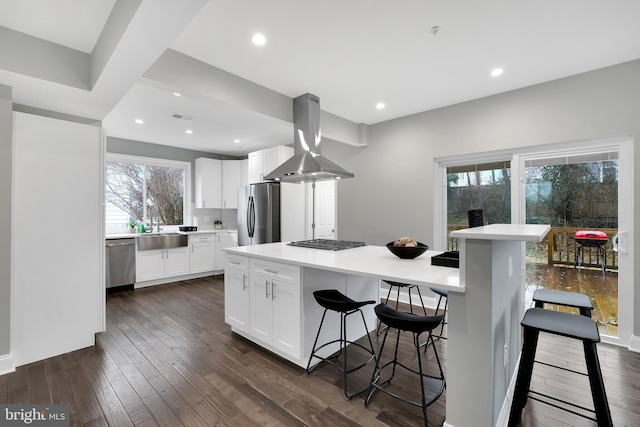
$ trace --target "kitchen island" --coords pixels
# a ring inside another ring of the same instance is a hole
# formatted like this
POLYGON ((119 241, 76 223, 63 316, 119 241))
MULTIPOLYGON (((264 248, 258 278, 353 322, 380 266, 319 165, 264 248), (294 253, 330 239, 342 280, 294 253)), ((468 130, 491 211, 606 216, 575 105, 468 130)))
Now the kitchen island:
MULTIPOLYGON (((233 331, 302 367, 306 367, 323 310, 314 300, 313 291, 321 289, 336 289, 355 300, 380 300, 379 292, 381 279, 445 289, 451 292, 464 293, 465 289, 460 285, 458 269, 431 265, 431 256, 441 253, 437 251, 428 251, 420 257, 412 260, 398 258, 384 247, 376 246, 366 246, 338 251, 315 249, 289 246, 285 243, 266 244, 223 249, 228 254, 228 267, 225 271, 225 321, 231 325, 233 331)), ((372 305, 364 310, 368 331, 358 322, 349 322, 347 332, 350 340, 354 340, 375 329, 376 323, 372 305)), ((339 316, 327 316, 324 331, 339 331, 339 316)), ((327 355, 335 350, 327 346, 327 355)))
MULTIPOLYGON (((430 258, 438 251, 428 251, 415 260, 403 260, 395 257, 385 247, 367 246, 337 252, 291 247, 283 243, 227 248, 229 267, 225 273, 225 320, 235 332, 302 367, 306 366, 322 311, 311 295, 315 289, 334 288, 357 300, 379 300, 379 280, 383 279, 449 290, 449 313, 448 317, 446 427, 469 427, 506 425, 511 400, 513 379, 520 353, 520 322, 523 311, 522 285, 524 264, 522 241, 542 241, 550 229, 547 225, 503 225, 497 224, 455 232, 451 235, 460 239, 460 269, 430 266, 430 258)), ((374 311, 365 309, 368 330, 373 331, 375 324, 374 311)), ((350 340, 365 335, 364 327, 353 329, 347 331, 350 340)), ((333 325, 322 330, 340 330, 336 320, 333 325)), ((329 336, 321 336, 320 340, 328 341, 329 336)))

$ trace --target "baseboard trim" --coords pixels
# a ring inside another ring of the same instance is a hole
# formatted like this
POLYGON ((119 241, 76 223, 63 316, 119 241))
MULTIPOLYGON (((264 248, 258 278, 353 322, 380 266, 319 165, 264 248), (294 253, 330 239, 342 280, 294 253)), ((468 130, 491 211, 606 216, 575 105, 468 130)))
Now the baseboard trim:
POLYGON ((15 367, 13 355, 11 353, 0 356, 0 376, 14 372, 15 372, 15 367))
POLYGON ((630 339, 628 349, 631 351, 640 353, 640 337, 632 335, 630 339))
POLYGON ((503 403, 500 413, 496 422, 495 427, 507 427, 509 419, 515 388, 520 361, 521 354, 517 359, 515 366, 503 403))

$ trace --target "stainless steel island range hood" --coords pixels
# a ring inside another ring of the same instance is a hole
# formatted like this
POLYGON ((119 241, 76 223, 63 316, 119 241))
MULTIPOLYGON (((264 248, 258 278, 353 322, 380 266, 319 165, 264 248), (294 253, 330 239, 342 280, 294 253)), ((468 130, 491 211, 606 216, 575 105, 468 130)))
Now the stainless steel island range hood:
POLYGON ((308 93, 294 99, 293 105, 294 133, 294 156, 289 159, 264 177, 265 180, 299 183, 333 179, 350 178, 355 176, 324 157, 320 153, 321 136, 320 125, 320 106, 318 97, 308 93))

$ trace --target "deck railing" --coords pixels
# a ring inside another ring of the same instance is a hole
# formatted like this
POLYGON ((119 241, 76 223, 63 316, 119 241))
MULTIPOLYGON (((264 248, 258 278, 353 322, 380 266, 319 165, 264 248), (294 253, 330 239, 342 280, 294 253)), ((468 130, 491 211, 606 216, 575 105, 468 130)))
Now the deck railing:
MULTIPOLYGON (((573 236, 577 231, 584 230, 584 228, 565 227, 552 227, 546 238, 541 243, 528 243, 528 248, 534 251, 539 256, 534 256, 535 259, 543 260, 545 250, 548 265, 575 265, 577 262, 577 249, 578 245, 573 236)), ((608 270, 618 270, 618 254, 613 250, 612 237, 618 233, 618 229, 592 229, 606 233, 609 237, 609 241, 603 246, 604 252, 605 265, 608 270)), ((593 247, 583 246, 582 253, 582 265, 586 267, 601 267, 601 261, 599 257, 598 247, 593 247)), ((459 225, 448 225, 448 250, 459 250, 459 240, 450 236, 451 231, 467 228, 467 226, 459 225)))

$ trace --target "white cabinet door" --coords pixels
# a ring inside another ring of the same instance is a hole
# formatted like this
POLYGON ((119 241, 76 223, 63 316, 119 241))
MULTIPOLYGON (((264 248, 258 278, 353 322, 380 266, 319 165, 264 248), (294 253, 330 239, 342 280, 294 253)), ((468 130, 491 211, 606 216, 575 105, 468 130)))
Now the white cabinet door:
POLYGON ((221 160, 206 158, 197 158, 195 161, 195 200, 196 208, 222 208, 222 173, 221 160))
POLYGON ((280 151, 280 147, 273 147, 264 151, 263 170, 263 174, 266 175, 270 173, 275 169, 282 163, 281 158, 280 151))
POLYGON ((272 345, 278 349, 296 358, 300 358, 301 354, 301 312, 300 283, 293 284, 273 280, 272 285, 273 317, 273 338, 272 345))
POLYGON ((264 155, 263 151, 253 152, 248 154, 248 177, 249 183, 255 183, 262 182, 264 173, 264 155))
POLYGON ((189 274, 190 260, 189 248, 187 246, 183 247, 175 248, 165 250, 164 277, 171 277, 189 274))
POLYGON ((160 279, 164 277, 164 261, 165 250, 151 250, 147 251, 136 251, 136 275, 135 282, 142 282, 150 280, 160 279))
POLYGON ((225 270, 228 264, 228 258, 223 250, 224 248, 236 246, 236 243, 232 237, 230 232, 220 232, 216 234, 215 262, 215 270, 225 270))
POLYGON ((271 344, 273 335, 272 323, 273 315, 272 290, 272 285, 271 280, 267 277, 256 274, 250 274, 250 299, 251 303, 250 330, 250 334, 264 342, 271 344))
POLYGON ((207 234, 205 235, 189 235, 190 259, 190 273, 194 274, 212 271, 216 270, 216 249, 215 234, 207 234))
POLYGON ((231 267, 225 270, 224 284, 225 288, 225 322, 230 325, 246 333, 249 333, 250 315, 249 280, 247 272, 239 269, 231 267))
POLYGON ((241 185, 241 160, 222 160, 222 209, 237 209, 237 187, 241 185))

